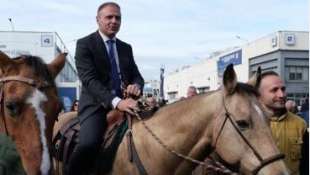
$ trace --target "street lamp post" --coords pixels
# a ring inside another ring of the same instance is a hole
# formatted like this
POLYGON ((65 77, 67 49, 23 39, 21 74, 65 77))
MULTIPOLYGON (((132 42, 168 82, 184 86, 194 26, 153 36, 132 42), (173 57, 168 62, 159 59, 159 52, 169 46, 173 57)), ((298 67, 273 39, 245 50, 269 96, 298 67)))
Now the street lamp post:
POLYGON ((12 19, 13 18, 8 18, 9 21, 11 26, 11 30, 14 31, 15 31, 14 25, 12 19))
POLYGON ((235 37, 240 40, 246 42, 248 44, 249 44, 249 40, 242 37, 238 35, 235 36, 235 37))

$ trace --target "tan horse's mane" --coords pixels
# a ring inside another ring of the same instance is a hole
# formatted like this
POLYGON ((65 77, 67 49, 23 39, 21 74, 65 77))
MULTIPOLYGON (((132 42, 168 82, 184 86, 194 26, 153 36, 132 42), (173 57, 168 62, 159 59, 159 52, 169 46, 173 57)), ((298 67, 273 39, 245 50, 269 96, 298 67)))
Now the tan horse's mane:
POLYGON ((188 105, 193 103, 196 104, 200 102, 207 96, 208 96, 220 90, 213 90, 215 91, 211 91, 201 94, 199 94, 190 98, 186 98, 182 100, 176 101, 161 108, 155 115, 157 114, 160 115, 169 115, 171 113, 180 112, 178 111, 184 109, 197 110, 194 108, 188 108, 188 105))
MULTIPOLYGON (((213 91, 209 91, 205 93, 199 94, 190 98, 188 98, 174 102, 163 107, 158 111, 154 114, 154 117, 160 116, 164 116, 169 120, 165 120, 165 122, 169 122, 171 117, 176 114, 182 115, 187 114, 191 114, 200 113, 202 109, 203 108, 207 105, 210 106, 210 104, 207 104, 205 100, 211 96, 216 93, 222 93, 222 89, 218 89, 213 91)), ((238 82, 236 86, 235 91, 234 93, 245 94, 250 95, 259 96, 259 94, 256 88, 246 83, 244 83, 238 82)), ((191 119, 191 115, 185 119, 191 119)))

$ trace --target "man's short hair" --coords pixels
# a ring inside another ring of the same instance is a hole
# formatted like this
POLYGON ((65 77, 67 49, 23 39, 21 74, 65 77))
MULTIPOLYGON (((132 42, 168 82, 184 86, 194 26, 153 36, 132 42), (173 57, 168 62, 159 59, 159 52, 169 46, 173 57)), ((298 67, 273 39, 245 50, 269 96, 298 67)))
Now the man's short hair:
POLYGON ((262 79, 267 76, 273 75, 274 76, 279 76, 279 74, 274 71, 265 71, 267 72, 263 72, 261 75, 261 79, 262 79))
POLYGON ((192 90, 197 91, 197 88, 194 86, 189 86, 188 89, 194 89, 192 90))
POLYGON ((113 2, 106 2, 102 4, 98 7, 97 14, 105 7, 111 5, 116 7, 120 10, 121 9, 119 5, 117 3, 113 2))
MULTIPOLYGON (((260 76, 260 81, 266 77, 269 76, 276 76, 280 77, 279 74, 274 71, 265 71, 267 72, 263 72, 260 76)), ((259 88, 261 83, 259 83, 258 86, 255 86, 259 88)))

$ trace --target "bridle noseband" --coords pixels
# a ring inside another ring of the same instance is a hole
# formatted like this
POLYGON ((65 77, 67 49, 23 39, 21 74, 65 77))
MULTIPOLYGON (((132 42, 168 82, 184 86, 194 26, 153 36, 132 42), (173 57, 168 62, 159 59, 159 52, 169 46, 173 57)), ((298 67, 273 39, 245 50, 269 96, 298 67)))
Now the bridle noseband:
POLYGON ((34 87, 38 89, 41 89, 46 88, 52 86, 52 85, 45 81, 41 82, 33 80, 35 79, 26 78, 28 77, 16 76, 8 76, 6 77, 0 78, 0 111, 2 115, 2 118, 4 125, 5 132, 7 136, 9 136, 9 132, 8 131, 6 122, 5 118, 4 107, 4 84, 11 81, 15 81, 24 83, 34 87))
POLYGON ((260 165, 253 170, 252 173, 252 174, 256 175, 260 170, 261 169, 267 165, 278 160, 286 158, 285 157, 285 155, 281 153, 274 155, 268 158, 264 159, 243 134, 240 130, 236 124, 236 123, 232 117, 231 118, 232 114, 228 112, 225 102, 224 97, 223 98, 223 104, 225 112, 225 118, 223 123, 220 128, 220 130, 216 138, 215 142, 214 147, 216 147, 217 142, 223 130, 227 120, 231 121, 230 122, 233 126, 242 139, 253 152, 254 154, 260 162, 260 165))

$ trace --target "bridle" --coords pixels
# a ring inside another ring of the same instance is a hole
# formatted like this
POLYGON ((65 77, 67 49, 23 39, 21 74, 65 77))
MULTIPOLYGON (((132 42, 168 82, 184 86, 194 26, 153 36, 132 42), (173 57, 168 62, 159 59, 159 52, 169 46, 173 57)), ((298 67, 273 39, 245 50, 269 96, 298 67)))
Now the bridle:
POLYGON ((8 76, 6 77, 0 78, 0 111, 2 115, 2 120, 4 124, 4 127, 6 135, 9 136, 9 133, 7 127, 4 110, 4 84, 8 82, 13 81, 21 82, 25 84, 29 85, 38 89, 42 89, 47 88, 52 86, 51 84, 46 81, 36 81, 36 80, 21 76, 8 76))
POLYGON ((223 123, 220 128, 220 130, 216 138, 214 146, 216 149, 216 145, 219 138, 223 130, 227 120, 229 120, 232 125, 242 139, 246 144, 252 151, 256 157, 260 162, 260 165, 253 170, 252 173, 252 174, 256 175, 262 168, 269 164, 279 160, 285 158, 285 155, 281 153, 277 154, 274 155, 268 158, 264 159, 259 153, 253 146, 240 130, 236 124, 236 123, 232 117, 230 116, 234 116, 232 114, 228 112, 228 110, 226 106, 224 96, 223 99, 223 104, 225 112, 225 118, 223 123))

